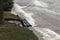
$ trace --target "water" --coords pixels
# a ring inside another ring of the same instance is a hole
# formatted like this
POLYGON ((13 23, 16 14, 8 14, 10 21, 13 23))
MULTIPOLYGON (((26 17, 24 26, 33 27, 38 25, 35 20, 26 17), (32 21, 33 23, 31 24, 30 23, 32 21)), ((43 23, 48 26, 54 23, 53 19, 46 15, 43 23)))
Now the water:
POLYGON ((33 26, 33 29, 35 29, 35 31, 37 31, 40 34, 41 32, 44 32, 42 33, 44 40, 55 40, 56 39, 56 40, 60 40, 60 39, 58 39, 57 37, 60 37, 57 33, 53 32, 53 34, 50 33, 52 32, 52 30, 50 31, 50 29, 48 30, 46 29, 44 30, 44 28, 41 29, 38 27, 35 28, 35 27, 37 25, 35 19, 33 19, 33 16, 36 16, 36 15, 34 15, 35 13, 40 13, 41 10, 48 11, 50 12, 56 13, 60 11, 56 11, 59 10, 58 6, 59 7, 59 5, 60 3, 59 2, 56 2, 56 0, 53 0, 51 1, 51 0, 14 0, 14 2, 15 3, 13 9, 12 9, 12 13, 16 15, 19 15, 19 17, 21 17, 22 19, 26 19, 33 26), (54 36, 55 34, 56 38, 55 37, 51 38, 52 37, 52 35, 54 36), (50 32, 48 32, 49 30, 50 32), (52 11, 52 10, 54 10, 52 11), (58 8, 58 9, 57 9, 58 8), (56 9, 56 10, 55 9, 56 9), (38 29, 37 28, 38 28, 38 29), (50 34, 51 34, 51 35, 50 34), (53 35, 54 34, 54 35, 53 35), (58 35, 58 36, 57 36, 58 35), (51 36, 51 37, 50 36, 51 36))
POLYGON ((55 14, 59 14, 60 13, 60 1, 59 0, 27 0, 25 1, 25 0, 14 0, 14 2, 15 3, 13 8, 13 11, 12 11, 15 15, 20 14, 21 17, 26 18, 28 20, 28 19, 31 19, 31 20, 28 21, 31 22, 33 26, 34 24, 37 25, 35 24, 35 20, 34 21, 32 20, 32 17, 33 15, 30 15, 30 14, 39 13, 38 11, 40 11, 40 10, 49 11, 49 12, 55 13, 55 14), (17 14, 16 14, 16 12, 13 12, 14 10, 17 11, 17 14), (29 15, 29 17, 25 15, 29 15), (29 17, 31 17, 29 18, 29 17), (21 15, 22 15, 22 16, 21 15), (31 20, 32 20, 32 21, 31 20), (32 22, 33 22, 33 23, 32 22))
POLYGON ((17 4, 14 4, 14 8, 12 9, 12 13, 16 15, 19 15, 20 18, 25 19, 33 26, 37 25, 34 23, 34 19, 32 17, 33 13, 27 13, 21 8, 22 7, 17 4))
POLYGON ((35 21, 32 17, 33 16, 33 12, 26 13, 28 12, 26 11, 22 10, 24 9, 27 8, 31 6, 39 6, 44 7, 48 7, 48 5, 41 1, 40 2, 37 0, 29 0, 31 1, 27 0, 27 2, 26 2, 23 0, 16 0, 18 1, 14 0, 14 4, 15 3, 13 8, 12 11, 13 14, 18 15, 22 18, 24 19, 28 19, 27 20, 32 26, 36 26, 35 21), (20 3, 20 1, 21 1, 21 2, 20 3), (22 8, 23 8, 23 9, 22 9, 22 8))
POLYGON ((35 27, 32 29, 35 29, 39 35, 38 36, 40 35, 43 39, 44 40, 60 40, 60 35, 55 32, 51 30, 46 28, 41 28, 35 27))

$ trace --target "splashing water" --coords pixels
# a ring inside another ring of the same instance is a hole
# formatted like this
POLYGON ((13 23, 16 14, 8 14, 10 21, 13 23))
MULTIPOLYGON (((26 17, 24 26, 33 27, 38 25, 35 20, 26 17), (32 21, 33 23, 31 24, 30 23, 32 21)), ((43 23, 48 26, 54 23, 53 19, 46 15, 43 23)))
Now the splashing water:
POLYGON ((12 9, 12 13, 16 15, 20 15, 18 16, 22 18, 23 19, 25 19, 33 26, 37 25, 35 23, 35 21, 32 17, 33 13, 26 13, 22 8, 22 7, 17 4, 14 4, 14 8, 12 9))
MULTIPOLYGON (((14 6, 15 7, 13 7, 11 12, 16 15, 19 15, 19 17, 22 17, 20 18, 25 19, 32 25, 34 30, 38 32, 38 34, 41 34, 42 32, 43 38, 45 40, 60 40, 60 37, 58 34, 49 29, 42 28, 36 27, 36 28, 33 26, 36 26, 35 21, 32 17, 33 15, 33 13, 29 13, 25 12, 22 8, 26 8, 25 7, 27 8, 27 6, 23 6, 23 7, 14 2, 15 3, 14 6), (57 38, 58 36, 59 38, 57 38)), ((44 7, 48 7, 48 4, 45 3, 41 1, 36 0, 34 1, 32 2, 34 3, 30 3, 29 6, 29 8, 31 4, 32 5, 44 7)))
MULTIPOLYGON (((21 6, 18 4, 18 0, 17 3, 14 1, 14 7, 13 7, 11 12, 16 15, 18 15, 22 18, 27 20, 32 26, 36 26, 35 21, 32 17, 33 13, 27 13, 21 8, 25 8, 26 7, 27 9, 27 6, 21 6)), ((30 7, 30 5, 40 6, 44 7, 48 7, 47 4, 43 3, 45 2, 40 1, 40 3, 38 0, 34 0, 30 3, 29 4, 28 6, 30 7)))
POLYGON ((48 7, 48 4, 41 1, 35 0, 33 4, 36 6, 47 7, 48 7))
POLYGON ((40 33, 40 37, 41 36, 43 40, 60 40, 60 35, 50 29, 44 28, 34 27, 33 29, 38 32, 39 35, 40 33))

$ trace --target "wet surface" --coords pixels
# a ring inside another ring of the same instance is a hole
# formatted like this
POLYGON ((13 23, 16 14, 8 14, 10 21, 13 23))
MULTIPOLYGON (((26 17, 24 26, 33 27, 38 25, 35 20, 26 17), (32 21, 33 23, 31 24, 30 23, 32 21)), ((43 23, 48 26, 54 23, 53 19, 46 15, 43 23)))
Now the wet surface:
MULTIPOLYGON (((42 1, 48 4, 48 7, 44 7, 46 8, 39 6, 41 7, 35 7, 30 5, 26 8, 23 8, 24 11, 28 13, 33 13, 33 15, 32 16, 35 21, 36 25, 37 23, 36 27, 44 28, 48 28, 53 30, 59 34, 60 34, 60 0, 40 0, 38 1, 42 1), (47 9, 47 10, 46 11, 46 9, 47 9), (52 11, 49 11, 50 10, 52 11)), ((26 6, 25 5, 25 4, 21 4, 22 5, 26 6)), ((30 3, 26 3, 26 5, 28 4, 30 3)), ((18 3, 19 4, 20 6, 20 3, 18 3)), ((27 2, 29 2, 28 0, 27 2)), ((30 2, 31 2, 31 1, 30 0, 30 2)), ((23 1, 23 3, 24 3, 24 2, 23 1)))
POLYGON ((40 9, 40 10, 33 9, 31 10, 31 9, 27 11, 30 12, 28 11, 33 12, 34 16, 33 14, 33 18, 35 19, 35 23, 38 25, 36 27, 44 28, 48 28, 51 29, 60 34, 60 15, 56 14, 54 14, 51 12, 45 11, 40 9))

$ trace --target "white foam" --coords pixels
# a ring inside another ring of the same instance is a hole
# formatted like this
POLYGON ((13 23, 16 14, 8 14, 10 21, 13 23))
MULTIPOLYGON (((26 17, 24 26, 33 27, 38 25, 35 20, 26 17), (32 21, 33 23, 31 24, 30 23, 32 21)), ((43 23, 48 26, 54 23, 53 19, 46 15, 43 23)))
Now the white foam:
POLYGON ((33 27, 34 30, 39 33, 42 34, 42 38, 45 40, 60 40, 60 35, 53 31, 49 29, 45 28, 33 27))
POLYGON ((43 2, 44 1, 40 1, 36 0, 34 1, 34 5, 44 7, 48 7, 48 4, 43 2))
POLYGON ((35 21, 32 17, 33 13, 26 13, 22 8, 22 7, 17 4, 14 4, 14 6, 12 10, 13 12, 13 14, 15 14, 19 15, 22 19, 26 19, 32 26, 35 26, 35 24, 36 26, 35 21))

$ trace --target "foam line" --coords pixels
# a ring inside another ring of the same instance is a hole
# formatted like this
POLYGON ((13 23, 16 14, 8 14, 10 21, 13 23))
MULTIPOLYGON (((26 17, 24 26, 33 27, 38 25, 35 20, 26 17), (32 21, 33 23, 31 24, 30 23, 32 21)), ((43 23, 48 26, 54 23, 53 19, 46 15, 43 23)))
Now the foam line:
POLYGON ((60 40, 60 35, 53 31, 49 29, 45 28, 33 27, 34 30, 38 33, 43 35, 42 39, 43 38, 45 40, 60 40))

